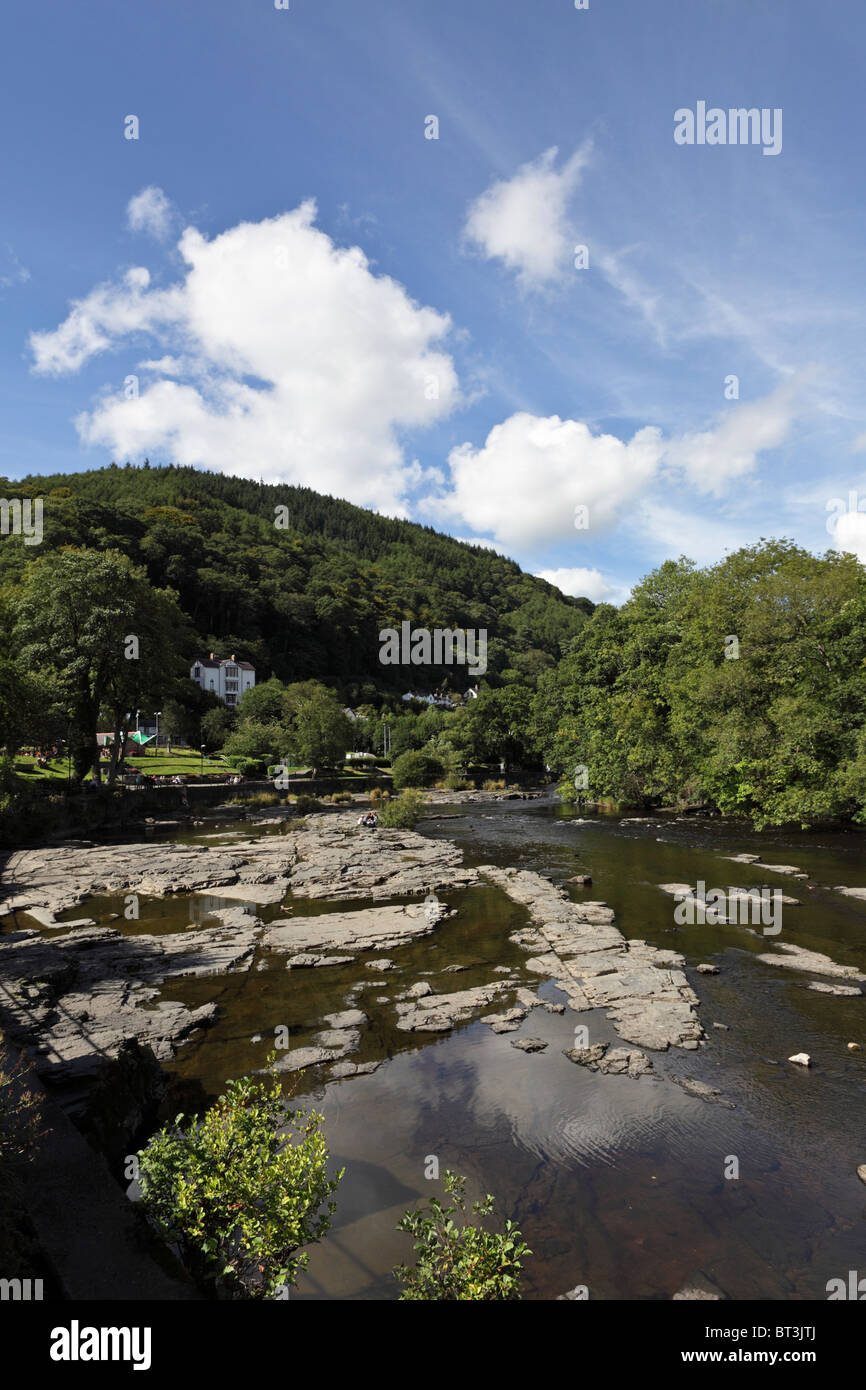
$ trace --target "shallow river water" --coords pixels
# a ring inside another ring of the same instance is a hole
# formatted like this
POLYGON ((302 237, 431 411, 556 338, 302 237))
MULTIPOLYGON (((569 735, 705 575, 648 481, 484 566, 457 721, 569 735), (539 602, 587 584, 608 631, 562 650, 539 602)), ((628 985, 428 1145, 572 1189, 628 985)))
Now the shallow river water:
MULTIPOLYGON (((832 887, 866 885, 862 835, 752 835, 727 823, 660 816, 648 821, 585 819, 551 801, 429 808, 418 830, 459 843, 468 863, 530 868, 560 882, 580 871, 592 874, 592 887, 569 892, 611 905, 622 934, 683 953, 708 1041, 698 1052, 652 1053, 652 1078, 595 1074, 563 1057, 578 1024, 589 1024, 593 1041, 619 1041, 601 1009, 582 1015, 533 1009, 517 1033, 496 1035, 482 1020, 459 1024, 447 1035, 423 1035, 397 1031, 394 1001, 412 982, 429 977, 437 992, 489 983, 503 964, 535 989, 540 978, 525 971, 526 953, 508 940, 528 915, 491 885, 438 895, 458 912, 417 943, 389 952, 397 967, 374 980, 361 961, 337 968, 289 971, 276 953, 246 975, 170 981, 162 994, 194 1006, 215 998, 221 1007, 217 1023, 179 1051, 172 1069, 218 1093, 226 1079, 264 1065, 277 1026, 289 1026, 293 1046, 307 1046, 326 1014, 357 1006, 369 1016, 355 1061, 387 1058, 375 1073, 322 1084, 322 1072, 309 1071, 285 1083, 300 1105, 320 1110, 334 1166, 345 1166, 335 1221, 292 1297, 339 1299, 395 1298, 392 1266, 411 1257, 411 1240, 394 1229, 405 1208, 442 1190, 424 1177, 431 1158, 467 1176, 469 1195, 495 1194, 498 1214, 516 1219, 533 1253, 525 1265, 524 1298, 551 1299, 580 1284, 596 1299, 668 1299, 683 1286, 711 1280, 729 1299, 824 1299, 827 1281, 866 1267, 866 1191, 855 1170, 866 1161, 866 998, 814 994, 804 986, 816 975, 764 965, 756 958, 785 940, 862 969, 866 963, 866 902, 843 898, 832 887), (801 900, 784 911, 780 936, 765 938, 738 926, 675 926, 673 901, 657 885, 704 880, 708 888, 769 884, 801 900), (806 869, 809 883, 725 861, 741 851, 806 869), (734 1109, 694 1098, 667 1079, 674 1074, 717 1086, 734 1109), (546 1039, 547 1051, 527 1055, 511 1046, 513 1038, 546 1039), (785 1060, 801 1050, 812 1055, 809 1070, 785 1060), (718 965, 719 975, 696 974, 700 961, 718 965), (438 973, 455 962, 468 968, 455 976, 438 973), (345 1003, 360 980, 366 988, 345 1003)), ((135 931, 175 930, 222 904, 200 897, 144 902, 138 924, 113 923, 135 931)), ((370 905, 294 901, 295 917, 370 905)), ((87 913, 102 921, 118 903, 105 899, 88 902, 87 913)), ((285 917, 284 907, 261 908, 263 918, 285 917)), ((541 984, 544 998, 564 1000, 552 984, 541 984)))

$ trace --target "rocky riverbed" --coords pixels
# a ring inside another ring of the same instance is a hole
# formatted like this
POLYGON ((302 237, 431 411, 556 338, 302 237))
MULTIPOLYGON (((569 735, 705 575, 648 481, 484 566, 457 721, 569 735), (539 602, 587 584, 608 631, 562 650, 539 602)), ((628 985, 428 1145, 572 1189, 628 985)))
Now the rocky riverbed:
MULTIPOLYGON (((270 967, 276 956, 292 971, 338 967, 362 958, 371 974, 383 975, 394 967, 390 955, 434 932, 451 911, 435 892, 467 889, 486 879, 528 909, 535 926, 520 930, 513 939, 526 953, 525 972, 556 983, 578 1013, 602 1007, 623 1040, 651 1049, 697 1048, 704 1035, 695 1011, 698 1000, 682 972, 682 956, 623 938, 603 902, 571 903, 563 891, 539 875, 486 866, 479 871, 464 866, 462 851, 449 841, 405 831, 364 831, 353 813, 315 816, 281 834, 209 844, 77 844, 18 852, 4 864, 2 917, 39 923, 4 934, 0 959, 4 1025, 16 1039, 33 1047, 40 1073, 56 1082, 95 1075, 128 1037, 149 1045, 160 1061, 170 1061, 181 1046, 215 1021, 218 1007, 213 1000, 194 1009, 159 997, 167 979, 221 977, 270 967), (170 895, 208 894, 258 905, 287 902, 292 914, 264 922, 249 905, 221 906, 205 928, 154 936, 96 924, 86 916, 61 921, 60 912, 85 912, 88 899, 113 893, 129 901, 170 895), (303 901, 386 900, 379 906, 306 915, 297 910, 303 901)), ((456 990, 418 981, 394 1001, 397 1029, 420 1034, 445 1032, 474 1017, 483 1016, 495 1032, 515 1031, 533 1008, 559 1009, 504 968, 483 984, 456 990)), ((276 1064, 281 1071, 340 1062, 345 1076, 347 1055, 357 1050, 364 1014, 350 1028, 328 1027, 308 1047, 294 1050, 276 1064)), ((603 1069, 640 1074, 640 1054, 610 1058, 603 1069)))
POLYGON ((431 805, 417 833, 357 828, 357 810, 288 822, 275 814, 201 831, 192 841, 58 845, 8 857, 0 881, 0 1022, 26 1045, 72 1115, 80 1116, 94 1078, 127 1037, 149 1044, 178 1087, 218 1094, 227 1078, 273 1067, 291 1094, 323 1111, 331 1151, 348 1164, 340 1238, 316 1251, 302 1297, 393 1297, 394 1224, 413 1198, 427 1191, 422 1175, 430 1153, 496 1195, 539 1254, 528 1269, 529 1297, 557 1297, 576 1284, 589 1284, 592 1297, 670 1297, 708 1271, 727 1297, 815 1297, 836 1269, 853 1267, 863 1145, 851 1100, 863 1085, 863 880, 854 857, 801 839, 771 844, 714 828, 639 818, 593 823, 542 802, 496 802, 490 793, 483 804, 431 805), (674 916, 680 894, 731 878, 737 884, 719 924, 683 924, 674 916), (784 927, 776 936, 746 929, 740 911, 773 879, 784 892, 784 927), (719 1155, 740 1154, 744 1181, 719 1187, 719 1155), (128 898, 139 899, 140 920, 125 915, 128 898))

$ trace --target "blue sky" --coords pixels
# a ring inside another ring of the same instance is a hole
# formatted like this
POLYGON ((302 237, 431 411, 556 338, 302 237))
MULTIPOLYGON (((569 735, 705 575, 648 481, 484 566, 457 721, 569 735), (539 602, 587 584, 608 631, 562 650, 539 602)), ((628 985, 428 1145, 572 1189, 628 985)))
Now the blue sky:
POLYGON ((291 0, 287 11, 266 0, 37 7, 9 5, 0 91, 2 204, 0 208, 0 471, 12 478, 150 457, 311 487, 488 542, 572 592, 619 601, 653 565, 684 552, 703 564, 762 535, 786 535, 819 552, 832 544, 866 555, 866 291, 862 76, 866 21, 862 4, 745 0, 695 5, 639 0, 533 0, 291 0), (766 155, 762 144, 676 144, 675 111, 708 108, 781 111, 781 150, 766 155), (831 533, 827 505, 837 497, 846 509, 831 533), (138 139, 125 139, 127 116, 138 117, 138 139))

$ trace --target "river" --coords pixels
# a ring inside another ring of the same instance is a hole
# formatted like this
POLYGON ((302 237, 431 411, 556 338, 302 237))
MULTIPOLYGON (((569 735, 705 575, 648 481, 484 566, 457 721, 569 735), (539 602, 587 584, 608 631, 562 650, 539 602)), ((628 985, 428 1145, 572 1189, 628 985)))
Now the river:
MULTIPOLYGON (((428 807, 418 830, 460 844, 467 863, 529 868, 560 883, 577 873, 591 873, 593 887, 570 892, 611 905, 622 934, 683 953, 708 1043, 697 1052, 652 1053, 654 1076, 601 1075, 567 1060, 576 1025, 591 1020, 594 1041, 620 1041, 600 1010, 582 1016, 533 1010, 516 1034, 497 1035, 481 1020, 459 1024, 444 1036, 401 1032, 395 1027, 394 998, 410 984, 451 964, 464 965, 451 989, 490 983, 498 965, 539 986, 510 934, 528 922, 527 912, 490 884, 438 895, 458 911, 431 935, 391 953, 397 967, 372 983, 362 962, 325 970, 286 970, 282 958, 242 975, 169 981, 161 993, 195 1007, 216 997, 221 1012, 215 1024, 179 1051, 172 1069, 218 1093, 227 1078, 263 1065, 277 1026, 289 1026, 293 1045, 307 1045, 326 1014, 354 1005, 369 1015, 355 1061, 387 1059, 374 1073, 323 1084, 312 1071, 286 1082, 299 1104, 320 1110, 334 1165, 346 1167, 334 1223, 292 1296, 302 1299, 389 1299, 399 1294, 390 1269, 412 1256, 410 1239, 394 1229, 405 1208, 442 1190, 425 1176, 433 1161, 467 1176, 471 1195, 494 1193, 499 1214, 516 1220, 533 1253, 525 1265, 524 1298, 550 1300, 580 1284, 592 1299, 669 1299, 682 1287, 714 1287, 728 1299, 824 1299, 828 1280, 866 1267, 866 1193, 855 1172, 866 1160, 866 1046, 863 997, 834 997, 805 988, 817 975, 763 964, 757 957, 785 940, 861 969, 866 965, 866 903, 833 892, 834 885, 866 886, 866 858, 861 834, 751 834, 740 825, 661 815, 648 820, 586 818, 552 801, 428 807), (739 926, 676 926, 673 900, 658 884, 704 880, 708 888, 770 884, 801 901, 785 910, 781 935, 768 940, 739 926), (743 852, 802 867, 809 880, 789 878, 725 860, 743 852), (669 1081, 672 1074, 709 1082, 733 1108, 697 1099, 669 1081), (547 1050, 527 1055, 511 1046, 514 1037, 546 1040, 547 1050), (813 1058, 809 1069, 786 1061, 803 1050, 813 1058), (719 967, 716 976, 694 972, 702 961, 719 967)), ((196 897, 144 902, 134 931, 176 930, 182 921, 204 918, 221 900, 196 897)), ((373 905, 297 901, 295 916, 373 905)), ((116 899, 91 900, 87 911, 100 922, 119 906, 116 899)), ((552 983, 540 989, 551 1003, 565 1000, 552 983)), ((266 921, 283 910, 261 908, 266 921)))

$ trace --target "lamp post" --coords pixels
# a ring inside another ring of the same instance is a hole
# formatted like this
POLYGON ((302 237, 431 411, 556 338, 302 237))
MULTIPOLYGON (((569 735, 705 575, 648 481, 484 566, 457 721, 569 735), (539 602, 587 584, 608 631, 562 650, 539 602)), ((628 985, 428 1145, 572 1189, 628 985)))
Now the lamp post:
POLYGON ((162 712, 163 711, 156 711, 155 714, 156 725, 155 746, 155 756, 158 756, 159 730, 159 718, 162 712))
POLYGON ((205 750, 205 746, 202 742, 200 749, 200 776, 203 776, 203 766, 205 750))

